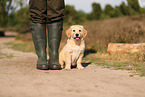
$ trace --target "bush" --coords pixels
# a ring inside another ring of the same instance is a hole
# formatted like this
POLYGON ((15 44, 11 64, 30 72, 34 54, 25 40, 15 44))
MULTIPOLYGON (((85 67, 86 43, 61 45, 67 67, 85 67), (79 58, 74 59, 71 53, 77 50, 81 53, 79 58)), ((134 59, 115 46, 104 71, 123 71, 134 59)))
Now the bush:
POLYGON ((9 24, 8 22, 9 26, 15 26, 17 28, 18 32, 22 33, 26 33, 29 32, 29 27, 30 29, 29 24, 29 13, 28 6, 25 7, 20 9, 13 14, 12 13, 9 17, 9 24))

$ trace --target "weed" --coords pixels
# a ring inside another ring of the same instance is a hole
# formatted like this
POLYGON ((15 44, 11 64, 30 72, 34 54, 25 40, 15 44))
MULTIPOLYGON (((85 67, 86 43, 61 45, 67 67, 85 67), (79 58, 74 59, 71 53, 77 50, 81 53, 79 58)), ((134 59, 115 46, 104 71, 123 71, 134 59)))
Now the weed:
POLYGON ((134 60, 135 56, 133 58, 133 55, 111 55, 105 54, 98 53, 94 54, 91 54, 87 56, 82 60, 85 61, 92 61, 90 62, 97 64, 95 65, 103 66, 101 67, 117 70, 126 70, 135 71, 134 74, 140 73, 141 76, 145 76, 145 62, 141 61, 134 60))

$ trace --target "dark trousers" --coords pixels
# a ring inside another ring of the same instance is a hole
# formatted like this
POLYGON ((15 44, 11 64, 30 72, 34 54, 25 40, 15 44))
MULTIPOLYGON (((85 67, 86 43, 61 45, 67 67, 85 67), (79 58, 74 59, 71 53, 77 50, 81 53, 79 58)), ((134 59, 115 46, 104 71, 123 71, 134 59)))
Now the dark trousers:
POLYGON ((29 5, 30 17, 30 21, 36 23, 45 23, 50 24, 48 23, 58 22, 63 20, 63 12, 65 7, 64 0, 29 0, 29 5))

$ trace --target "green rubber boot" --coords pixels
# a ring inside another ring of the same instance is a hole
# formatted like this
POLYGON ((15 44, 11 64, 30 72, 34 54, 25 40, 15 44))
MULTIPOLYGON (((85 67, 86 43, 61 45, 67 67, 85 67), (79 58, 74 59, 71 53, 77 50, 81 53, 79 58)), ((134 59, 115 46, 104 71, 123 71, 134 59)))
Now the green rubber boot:
POLYGON ((48 33, 48 37, 49 51, 49 68, 52 70, 61 70, 61 65, 59 64, 58 57, 59 56, 58 51, 61 39, 62 33, 62 22, 56 22, 58 23, 47 24, 48 33))
POLYGON ((47 62, 47 57, 46 48, 47 44, 46 37, 46 24, 32 23, 31 24, 31 28, 32 36, 35 48, 36 53, 38 57, 37 64, 37 69, 43 70, 47 70, 49 68, 47 62))

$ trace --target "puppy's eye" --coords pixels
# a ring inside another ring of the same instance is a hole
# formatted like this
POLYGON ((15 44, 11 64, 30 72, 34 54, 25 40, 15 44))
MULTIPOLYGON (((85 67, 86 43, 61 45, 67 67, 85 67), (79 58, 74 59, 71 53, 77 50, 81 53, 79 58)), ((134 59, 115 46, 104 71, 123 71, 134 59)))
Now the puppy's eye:
POLYGON ((75 32, 75 30, 72 31, 75 32))
POLYGON ((81 30, 78 31, 81 32, 81 30))

